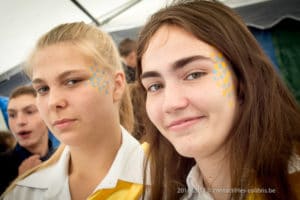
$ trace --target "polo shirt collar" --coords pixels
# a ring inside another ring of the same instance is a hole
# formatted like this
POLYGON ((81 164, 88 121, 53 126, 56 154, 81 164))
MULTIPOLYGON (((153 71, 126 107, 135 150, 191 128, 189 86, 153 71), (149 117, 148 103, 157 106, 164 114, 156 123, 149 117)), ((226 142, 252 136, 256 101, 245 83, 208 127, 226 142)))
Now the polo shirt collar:
MULTIPOLYGON (((122 143, 119 149, 111 167, 109 171, 100 184, 96 187, 94 191, 101 189, 110 188, 114 188, 117 184, 118 180, 140 184, 144 184, 143 183, 144 161, 145 155, 144 151, 139 142, 132 136, 121 126, 122 134, 122 143)), ((47 189, 49 194, 54 195, 60 192, 68 183, 68 170, 70 155, 70 151, 68 146, 66 146, 63 151, 57 163, 54 164, 46 168, 40 170, 30 175, 24 179, 18 182, 17 185, 22 186, 35 188, 42 189, 47 189)), ((150 186, 150 181, 147 181, 146 184, 150 186)))

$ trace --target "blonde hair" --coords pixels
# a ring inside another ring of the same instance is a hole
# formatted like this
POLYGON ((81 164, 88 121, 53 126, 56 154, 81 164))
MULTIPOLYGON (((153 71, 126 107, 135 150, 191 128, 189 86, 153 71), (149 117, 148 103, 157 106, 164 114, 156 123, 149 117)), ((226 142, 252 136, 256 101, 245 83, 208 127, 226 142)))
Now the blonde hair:
MULTIPOLYGON (((122 70, 121 60, 117 49, 111 37, 106 33, 94 26, 86 24, 82 22, 76 22, 74 23, 70 23, 62 24, 54 28, 41 37, 38 41, 35 48, 29 57, 25 64, 25 71, 29 77, 32 77, 32 67, 31 65, 35 55, 38 51, 51 45, 52 45, 64 42, 69 43, 77 47, 87 56, 93 59, 97 63, 101 64, 101 66, 111 72, 122 70)), ((130 132, 132 132, 134 122, 132 105, 127 84, 121 101, 119 111, 120 123, 130 132)), ((2 196, 4 196, 15 187, 16 183, 34 172, 53 164, 57 162, 63 151, 65 145, 61 145, 57 151, 53 154, 49 160, 21 175, 10 185, 2 196)))
MULTIPOLYGON (((98 28, 94 26, 86 24, 82 22, 77 22, 71 23, 62 24, 56 27, 48 32, 39 39, 34 50, 25 64, 25 71, 31 78, 32 74, 32 68, 31 64, 36 52, 44 48, 58 43, 67 42, 72 44, 77 47, 87 56, 93 59, 97 63, 101 64, 101 66, 111 72, 119 70, 123 70, 119 53, 115 44, 110 36, 106 33, 102 31, 98 28)), ((120 122, 130 133, 133 129, 133 125, 134 121, 133 116, 132 105, 128 89, 128 87, 126 86, 120 106, 120 122)))

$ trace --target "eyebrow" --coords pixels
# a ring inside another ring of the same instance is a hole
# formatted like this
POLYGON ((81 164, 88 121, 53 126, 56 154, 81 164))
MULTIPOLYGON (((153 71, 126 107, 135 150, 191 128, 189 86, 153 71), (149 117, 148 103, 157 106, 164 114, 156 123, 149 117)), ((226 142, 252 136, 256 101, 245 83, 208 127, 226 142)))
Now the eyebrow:
MULTIPOLYGON (((70 75, 80 73, 85 72, 85 70, 68 70, 70 71, 66 71, 61 74, 57 77, 57 80, 61 80, 70 75)), ((45 82, 40 78, 35 78, 32 82, 32 84, 39 84, 45 82)))
MULTIPOLYGON (((194 55, 196 56, 191 56, 183 58, 180 59, 176 61, 171 65, 172 71, 175 71, 182 68, 188 64, 197 60, 207 60, 207 61, 211 60, 210 58, 205 56, 199 55, 194 55)), ((155 71, 148 71, 146 72, 141 74, 140 79, 142 79, 154 77, 159 77, 161 76, 160 73, 159 73, 155 71)))
POLYGON ((7 111, 10 112, 16 112, 16 110, 14 109, 8 108, 7 111))
MULTIPOLYGON (((26 110, 32 108, 36 109, 36 106, 33 104, 29 104, 31 105, 28 105, 22 108, 21 110, 26 110)), ((8 108, 7 111, 10 112, 17 112, 17 110, 12 108, 8 108)))

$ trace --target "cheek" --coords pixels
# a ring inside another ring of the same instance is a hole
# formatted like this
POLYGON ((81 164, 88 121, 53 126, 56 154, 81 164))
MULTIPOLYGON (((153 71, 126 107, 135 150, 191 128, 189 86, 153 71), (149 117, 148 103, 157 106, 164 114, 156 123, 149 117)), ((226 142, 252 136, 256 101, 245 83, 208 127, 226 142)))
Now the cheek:
POLYGON ((217 89, 221 95, 221 97, 228 106, 233 107, 235 103, 235 84, 236 84, 234 80, 235 76, 231 69, 231 67, 222 54, 218 53, 213 53, 211 56, 215 63, 213 67, 213 81, 216 85, 217 89))
POLYGON ((36 113, 36 114, 32 120, 32 123, 34 123, 34 125, 36 128, 41 130, 46 128, 46 126, 44 120, 42 118, 40 113, 36 113))
POLYGON ((15 132, 15 125, 17 123, 12 120, 9 120, 9 126, 13 133, 15 132))
POLYGON ((110 116, 113 112, 113 110, 112 110, 114 106, 112 98, 111 93, 107 94, 105 94, 101 91, 97 91, 92 88, 91 89, 87 91, 90 91, 85 93, 84 92, 85 98, 79 98, 72 102, 71 108, 71 112, 75 114, 76 115, 81 115, 86 116, 83 118, 86 118, 92 121, 97 121, 106 117, 110 116), (76 106, 79 105, 81 106, 76 106))
POLYGON ((153 98, 149 99, 147 97, 146 106, 146 111, 149 118, 155 126, 159 126, 160 122, 160 115, 161 117, 160 113, 161 109, 160 110, 158 102, 154 101, 154 99, 153 98))
POLYGON ((47 112, 48 107, 45 100, 37 99, 37 102, 36 103, 40 117, 44 120, 47 121, 47 114, 48 110, 47 112))

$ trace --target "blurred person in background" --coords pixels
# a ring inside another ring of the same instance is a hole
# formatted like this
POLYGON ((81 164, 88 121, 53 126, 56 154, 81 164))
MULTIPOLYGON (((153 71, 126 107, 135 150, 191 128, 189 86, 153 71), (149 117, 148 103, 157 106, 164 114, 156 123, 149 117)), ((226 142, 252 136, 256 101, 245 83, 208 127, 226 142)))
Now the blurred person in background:
POLYGON ((135 81, 136 67, 137 66, 136 59, 136 51, 137 45, 136 41, 129 38, 124 38, 119 44, 119 52, 121 56, 122 60, 123 68, 125 72, 126 76, 126 79, 127 83, 131 83, 135 81))
POLYGON ((9 126, 16 139, 17 143, 13 149, 1 155, 1 168, 0 172, 1 176, 1 194, 12 180, 26 171, 38 165, 49 158, 55 151, 51 141, 48 136, 48 129, 45 123, 42 119, 36 105, 36 92, 32 86, 20 86, 13 90, 10 96, 7 109, 9 126))

